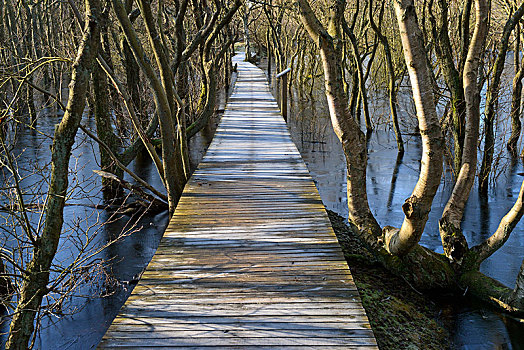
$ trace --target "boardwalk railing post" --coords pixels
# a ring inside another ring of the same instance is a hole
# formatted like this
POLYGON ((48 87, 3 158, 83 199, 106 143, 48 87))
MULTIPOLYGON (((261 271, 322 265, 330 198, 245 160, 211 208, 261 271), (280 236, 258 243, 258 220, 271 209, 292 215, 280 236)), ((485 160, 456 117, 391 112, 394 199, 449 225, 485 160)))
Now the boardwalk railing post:
POLYGON ((284 119, 287 123, 287 99, 288 81, 288 77, 287 79, 288 74, 291 70, 291 68, 288 68, 276 75, 276 78, 282 78, 281 91, 281 97, 280 102, 281 112, 284 119))

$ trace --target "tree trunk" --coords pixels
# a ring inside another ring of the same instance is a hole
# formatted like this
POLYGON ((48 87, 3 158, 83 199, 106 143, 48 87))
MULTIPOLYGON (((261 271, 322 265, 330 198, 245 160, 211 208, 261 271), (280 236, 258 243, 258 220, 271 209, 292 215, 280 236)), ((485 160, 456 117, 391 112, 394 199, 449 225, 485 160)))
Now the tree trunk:
POLYGON ((272 66, 271 68, 272 62, 271 43, 271 39, 270 28, 268 28, 266 32, 266 36, 267 54, 268 74, 268 81, 270 86, 271 86, 272 76, 271 77, 272 71, 272 66))
MULTIPOLYGON (((158 78, 145 54, 144 50, 133 28, 125 10, 120 0, 112 0, 113 7, 124 32, 127 41, 133 52, 133 54, 147 78, 153 91, 155 104, 158 115, 163 146, 162 150, 163 168, 160 173, 166 186, 169 201, 169 210, 172 215, 182 192, 183 186, 177 177, 177 173, 175 169, 176 164, 176 160, 174 148, 175 134, 173 124, 173 118, 171 112, 170 103, 163 84, 158 78)), ((161 40, 158 36, 150 37, 150 40, 161 40)), ((158 56, 158 48, 154 50, 158 56)), ((169 68, 163 67, 164 70, 169 68)))
POLYGON ((520 119, 521 117, 521 108, 522 90, 523 86, 522 81, 524 77, 524 59, 520 64, 520 25, 517 23, 515 34, 515 41, 513 53, 514 55, 514 64, 515 74, 512 87, 512 98, 510 115, 511 117, 512 132, 507 144, 507 148, 512 158, 516 158, 518 155, 518 141, 520 137, 521 129, 522 128, 520 119))
POLYGON ((188 138, 192 137, 208 124, 209 119, 214 113, 216 105, 216 97, 217 87, 215 67, 214 62, 202 62, 204 77, 205 75, 205 86, 202 87, 201 95, 199 104, 200 108, 198 111, 198 116, 195 122, 190 125, 187 129, 187 134, 188 138))
POLYGON ((519 195, 513 206, 501 220, 495 233, 483 242, 472 249, 476 255, 476 264, 478 265, 490 256, 501 247, 507 240, 524 213, 524 182, 523 180, 520 190, 519 195))
MULTIPOLYGON (((388 81, 388 85, 389 103, 398 150, 399 154, 404 154, 404 146, 398 119, 397 107, 398 99, 397 101, 396 81, 395 72, 389 42, 386 36, 383 35, 379 27, 375 23, 372 10, 373 6, 373 0, 369 0, 369 17, 371 26, 378 38, 384 49, 384 53, 385 55, 389 80, 388 81)), ((384 4, 383 2, 381 9, 380 25, 382 21, 383 15, 384 4)))
POLYGON ((151 9, 151 0, 138 0, 142 15, 160 73, 163 90, 155 89, 157 96, 158 102, 157 106, 162 106, 162 108, 156 108, 159 114, 160 128, 162 139, 162 157, 170 207, 170 213, 173 213, 177 203, 181 195, 186 181, 187 181, 180 152, 176 150, 180 148, 176 141, 174 124, 175 120, 180 127, 181 121, 176 120, 177 112, 176 114, 175 98, 174 79, 166 54, 166 49, 161 40, 161 37, 156 27, 154 18, 151 9))
MULTIPOLYGON (((94 100, 94 114, 97 130, 97 134, 101 141, 108 145, 111 150, 114 154, 118 154, 118 147, 117 138, 113 131, 111 120, 109 101, 109 92, 106 75, 100 66, 96 65, 93 69, 92 76, 92 81, 94 100)), ((116 165, 106 150, 100 147, 100 160, 101 170, 107 172, 117 175, 118 177, 122 177, 123 173, 116 165)), ((119 184, 113 182, 107 178, 102 178, 102 190, 105 199, 110 200, 117 198, 122 194, 122 190, 119 184)))
POLYGON ((342 145, 346 157, 347 171, 347 195, 350 221, 357 226, 362 235, 372 236, 367 240, 374 241, 376 246, 381 234, 381 230, 368 205, 366 186, 367 153, 365 136, 350 113, 343 85, 342 72, 339 64, 341 57, 340 47, 335 46, 334 39, 340 36, 340 19, 344 11, 345 1, 337 0, 330 10, 330 34, 324 29, 314 14, 306 0, 298 0, 301 21, 320 51, 324 70, 326 94, 333 128, 342 145))
MULTIPOLYGON (((111 121, 110 94, 109 87, 106 74, 99 65, 94 65, 92 75, 92 81, 94 101, 94 114, 96 125, 98 138, 109 147, 112 154, 118 154, 118 137, 114 134, 111 121)), ((104 148, 100 146, 100 160, 101 170, 107 172, 111 173, 119 177, 123 177, 123 172, 115 163, 112 158, 104 148)), ((123 194, 121 186, 107 178, 102 177, 102 189, 105 200, 113 200, 123 194)), ((101 28, 101 39, 107 34, 107 21, 100 24, 101 28)), ((100 50, 103 58, 107 63, 110 58, 105 50, 100 50)), ((102 44, 108 40, 107 35, 104 41, 102 39, 102 44)))
POLYGON ((489 6, 486 0, 475 0, 476 20, 475 27, 463 72, 464 92, 467 120, 463 153, 460 170, 452 193, 439 222, 440 233, 445 255, 452 261, 460 261, 468 248, 466 240, 462 233, 460 226, 466 203, 475 179, 477 160, 477 146, 479 135, 480 107, 480 95, 478 87, 478 71, 488 29, 488 22, 489 6))
POLYGON ((349 37, 351 42, 353 55, 358 79, 359 92, 360 100, 361 100, 364 113, 367 134, 371 133, 373 129, 371 122, 371 120, 367 98, 367 90, 365 84, 365 79, 363 71, 362 63, 359 50, 357 41, 355 36, 353 32, 349 26, 344 22, 342 22, 346 25, 343 25, 344 30, 349 37))
POLYGON ((12 286, 12 282, 10 278, 6 275, 7 271, 6 271, 4 262, 0 258, 0 301, 3 305, 7 305, 7 304, 10 300, 12 296, 13 289, 12 286))
MULTIPOLYGON (((457 270, 446 256, 434 252, 417 244, 441 178, 443 141, 432 93, 432 86, 428 69, 425 50, 415 14, 414 3, 408 0, 395 3, 407 65, 409 69, 423 143, 423 156, 419 180, 412 196, 403 207, 406 217, 403 227, 399 229, 387 226, 381 231, 369 209, 366 197, 365 171, 366 157, 364 136, 349 112, 342 84, 339 48, 335 42, 338 37, 338 25, 345 4, 344 0, 334 0, 329 13, 330 30, 326 31, 311 9, 307 0, 297 0, 301 21, 320 51, 325 75, 326 91, 333 127, 342 144, 348 167, 348 204, 351 227, 371 249, 376 258, 391 272, 404 278, 417 288, 425 290, 438 288, 460 293, 466 290, 476 297, 491 303, 500 309, 522 315, 522 299, 518 299, 522 292, 524 272, 520 273, 516 289, 512 290, 478 272, 482 248, 475 248, 466 252, 465 262, 457 270)), ((514 206, 502 221, 492 240, 488 240, 488 249, 497 248, 518 221, 523 211, 523 190, 514 206)), ((467 91, 470 113, 475 113, 476 97, 468 85, 467 91)), ((470 84, 477 79, 470 74, 474 71, 471 60, 465 70, 470 84)), ((478 0, 478 5, 485 4, 485 0, 478 0)), ((479 40, 474 38, 474 47, 479 40)))
MULTIPOLYGON (((449 32, 448 23, 449 19, 448 14, 448 4, 446 0, 439 0, 438 3, 440 8, 439 27, 434 29, 434 38, 436 42, 436 52, 442 68, 443 76, 450 91, 451 96, 452 118, 452 131, 454 143, 454 157, 453 166, 456 176, 460 172, 464 142, 466 118, 466 103, 464 95, 463 81, 453 59, 453 53, 448 32, 449 32)), ((468 51, 466 46, 466 52, 468 51)))
POLYGON ((244 33, 245 55, 245 60, 249 62, 251 62, 251 44, 250 40, 249 23, 249 18, 250 8, 251 4, 246 2, 244 9, 243 23, 244 27, 244 33))
POLYGON ((523 259, 519 273, 517 277, 516 285, 511 296, 511 301, 519 304, 517 307, 520 307, 520 309, 524 310, 524 261, 523 259))
MULTIPOLYGON (((121 43, 121 48, 123 55, 123 64, 126 77, 127 86, 130 92, 132 102, 135 107, 142 126, 145 126, 148 122, 148 117, 139 91, 139 87, 141 84, 139 67, 134 57, 131 49, 124 36, 122 36, 121 43)), ((133 0, 126 0, 126 10, 127 14, 131 14, 133 0)))
POLYGON ((462 73, 466 60, 467 54, 469 50, 470 34, 470 26, 471 8, 474 0, 465 0, 464 4, 461 11, 460 22, 460 30, 459 28, 460 36, 460 51, 459 68, 459 72, 462 73))
POLYGON ((63 212, 68 184, 68 167, 72 146, 82 117, 91 70, 100 45, 100 31, 98 21, 100 17, 100 6, 98 0, 86 0, 86 25, 76 60, 73 66, 70 93, 65 114, 55 132, 52 149, 52 159, 51 178, 45 210, 45 222, 43 230, 34 249, 32 258, 27 268, 28 273, 24 281, 18 303, 12 319, 6 349, 23 349, 27 348, 34 330, 34 319, 39 309, 43 296, 48 293, 47 284, 49 279, 50 269, 60 238, 63 221, 63 212))
POLYGON ((506 58, 511 33, 524 14, 524 4, 521 5, 511 16, 506 22, 503 32, 502 37, 499 42, 497 57, 493 69, 493 76, 492 81, 487 91, 486 98, 484 125, 484 134, 485 134, 482 165, 479 177, 479 190, 483 195, 487 194, 489 183, 489 176, 491 172, 494 152, 494 124, 496 113, 496 104, 497 104, 501 78, 506 58))
POLYGON ((386 250, 395 255, 403 255, 410 251, 418 242, 424 230, 433 199, 439 186, 442 172, 443 142, 444 142, 435 105, 430 75, 421 31, 418 25, 414 4, 412 0, 395 0, 394 5, 399 27, 407 67, 411 82, 417 114, 423 149, 419 178, 411 197, 406 200, 402 207, 405 217, 402 227, 398 231, 392 230, 385 235, 386 250))
MULTIPOLYGON (((36 41, 33 17, 34 15, 33 11, 34 7, 28 4, 27 0, 21 1, 21 3, 26 11, 26 26, 24 29, 26 32, 23 38, 25 58, 42 57, 39 55, 35 55, 39 49, 39 43, 36 41)), ((29 83, 24 87, 27 110, 30 125, 34 125, 36 123, 37 113, 35 105, 34 92, 31 86, 34 82, 33 73, 27 77, 29 83)))

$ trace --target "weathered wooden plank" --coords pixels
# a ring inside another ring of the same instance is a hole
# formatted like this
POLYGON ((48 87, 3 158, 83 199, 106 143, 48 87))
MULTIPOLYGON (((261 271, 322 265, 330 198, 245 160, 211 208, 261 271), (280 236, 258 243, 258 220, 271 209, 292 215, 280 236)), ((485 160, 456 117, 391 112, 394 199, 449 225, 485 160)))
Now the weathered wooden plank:
POLYGON ((154 336, 161 338, 166 338, 172 335, 173 331, 177 331, 177 336, 181 337, 200 338, 229 338, 233 337, 242 338, 263 338, 268 337, 272 338, 281 337, 291 338, 304 337, 310 337, 314 333, 319 336, 324 337, 353 338, 369 338, 373 337, 372 331, 367 329, 341 329, 337 328, 331 329, 327 328, 323 328, 294 329, 290 330, 280 329, 264 329, 238 330, 234 328, 221 330, 216 330, 212 329, 206 330, 179 330, 168 325, 158 325, 154 326, 144 325, 134 325, 132 326, 123 326, 118 331, 113 333, 116 338, 126 338, 130 336, 138 337, 149 336, 148 334, 143 334, 153 332, 154 336))
MULTIPOLYGON (((317 268, 322 271, 323 269, 327 270, 331 268, 347 268, 347 263, 336 260, 338 261, 292 261, 289 260, 285 261, 281 261, 275 262, 271 261, 265 262, 239 262, 233 261, 222 264, 209 263, 205 261, 201 261, 198 263, 193 263, 189 264, 184 261, 180 261, 180 264, 173 264, 176 268, 183 269, 189 269, 193 268, 200 269, 227 268, 272 268, 277 269, 283 267, 291 267, 306 266, 309 268, 317 268)), ((155 259, 147 266, 152 268, 166 265, 165 263, 161 263, 155 259)), ((163 259, 167 262, 169 260, 163 259)))
MULTIPOLYGON (((330 287, 308 286, 289 286, 276 288, 276 285, 271 288, 263 288, 256 286, 247 286, 244 288, 235 288, 217 287, 213 288, 209 286, 200 286, 188 288, 186 285, 178 285, 176 288, 176 293, 179 294, 185 293, 194 295, 198 293, 206 293, 214 295, 218 299, 222 298, 226 301, 229 295, 248 294, 260 296, 262 298, 269 295, 277 295, 282 296, 298 294, 309 295, 320 297, 327 295, 332 296, 342 296, 349 292, 356 292, 358 288, 351 286, 330 287)), ((151 295, 172 294, 174 290, 172 285, 159 285, 149 286, 145 289, 136 289, 136 293, 140 293, 143 295, 151 295)), ((358 301, 358 297, 355 295, 355 301, 358 301)))
POLYGON ((259 240, 237 239, 234 237, 224 240, 217 239, 212 235, 194 236, 197 238, 190 238, 190 236, 185 235, 181 238, 171 237, 166 237, 158 247, 171 249, 173 244, 180 244, 189 245, 194 244, 198 247, 180 247, 181 251, 186 249, 191 250, 195 248, 200 249, 219 249, 222 247, 235 248, 240 250, 253 249, 254 246, 258 251, 269 250, 267 249, 278 250, 288 250, 292 251, 299 250, 331 250, 337 248, 337 244, 330 242, 328 234, 324 236, 325 240, 313 241, 310 243, 305 243, 286 240, 282 242, 277 242, 283 237, 277 235, 266 237, 264 241, 259 240), (276 241, 279 245, 275 246, 276 241))
POLYGON ((261 71, 248 63, 239 62, 239 77, 214 139, 201 163, 186 186, 177 208, 154 257, 127 301, 100 344, 99 348, 270 349, 376 349, 376 343, 356 288, 316 188, 298 151, 293 143, 261 71))
POLYGON ((285 305, 290 307, 317 308, 326 307, 327 304, 344 307, 359 309, 359 305, 352 303, 352 298, 358 297, 358 293, 354 292, 352 294, 348 293, 338 296, 295 296, 283 297, 285 296, 254 296, 251 294, 239 294, 219 299, 213 298, 208 295, 202 294, 192 294, 195 296, 193 300, 189 299, 187 295, 183 294, 152 295, 131 296, 129 300, 134 300, 132 304, 137 305, 148 303, 154 305, 162 303, 169 304, 173 307, 182 307, 186 308, 190 305, 194 305, 196 308, 201 307, 213 307, 217 309, 223 308, 233 308, 238 307, 232 304, 243 304, 239 307, 246 308, 255 307, 255 306, 267 308, 281 308, 285 305), (167 303, 171 300, 176 300, 176 303, 167 303))
MULTIPOLYGON (((280 346, 277 348, 284 350, 302 350, 306 349, 325 350, 366 350, 377 349, 377 345, 343 345, 339 346, 335 345, 323 346, 316 346, 312 347, 308 345, 280 346)), ((252 346, 240 345, 237 346, 233 345, 229 345, 226 347, 221 347, 221 349, 231 349, 254 350, 274 350, 275 346, 270 346, 256 345, 252 346)), ((136 347, 123 344, 115 345, 109 344, 109 345, 104 342, 102 348, 129 349, 136 350, 136 347)), ((209 350, 211 346, 181 346, 185 350, 209 350)), ((175 346, 144 346, 141 348, 153 348, 156 350, 166 350, 176 348, 175 346)))
POLYGON ((332 305, 328 305, 324 308, 312 308, 308 309, 292 307, 284 309, 266 309, 262 307, 248 309, 244 309, 237 305, 236 308, 205 308, 193 306, 185 310, 181 311, 176 308, 172 308, 168 305, 162 306, 154 304, 149 306, 143 304, 141 305, 125 306, 120 313, 120 317, 132 317, 141 319, 154 318, 174 319, 176 322, 188 319, 201 318, 208 320, 213 317, 219 317, 228 320, 235 320, 241 317, 255 318, 260 317, 272 317, 293 316, 295 319, 303 316, 341 316, 354 317, 363 322, 366 320, 365 313, 359 309, 345 308, 336 308, 336 304, 332 305))
POLYGON ((367 337, 363 338, 331 337, 322 338, 311 334, 311 337, 296 337, 258 338, 239 338, 235 337, 213 338, 207 338, 203 337, 197 338, 184 337, 178 338, 140 338, 132 337, 118 338, 114 337, 110 340, 113 346, 121 344, 125 346, 134 346, 138 348, 157 346, 170 346, 177 347, 200 346, 226 347, 229 346, 244 346, 262 344, 265 346, 273 346, 277 347, 284 346, 300 345, 313 346, 325 346, 344 345, 349 343, 356 345, 376 345, 374 338, 367 337))
POLYGON ((258 275, 242 273, 230 274, 197 275, 181 276, 166 270, 157 270, 155 271, 147 271, 142 275, 142 279, 152 282, 158 279, 164 280, 171 279, 173 283, 181 284, 188 283, 197 283, 201 284, 206 283, 221 283, 228 282, 228 284, 233 283, 279 284, 295 284, 302 283, 307 284, 326 285, 333 284, 338 285, 339 283, 348 284, 354 283, 347 275, 342 274, 334 275, 330 274, 322 275, 280 275, 258 275))
POLYGON ((152 273, 152 275, 156 273, 169 273, 171 278, 192 278, 190 277, 201 278, 220 277, 235 278, 248 272, 249 272, 250 276, 279 277, 281 276, 285 278, 290 277, 296 277, 305 278, 309 276, 317 276, 320 274, 329 278, 347 278, 351 279, 351 274, 346 270, 337 270, 327 271, 320 269, 311 270, 309 269, 305 270, 295 268, 289 269, 283 268, 279 270, 280 274, 270 269, 260 269, 256 270, 250 269, 246 271, 246 269, 237 269, 233 270, 229 269, 206 269, 202 270, 194 269, 180 270, 176 267, 168 267, 150 268, 144 272, 143 276, 152 273))
MULTIPOLYGON (((240 330, 266 329, 277 330, 294 330, 301 329, 305 330, 318 329, 341 329, 364 330, 370 330, 369 324, 364 323, 359 320, 345 320, 344 322, 322 319, 318 317, 315 319, 311 318, 307 319, 302 318, 292 321, 288 321, 284 319, 276 321, 266 319, 231 320, 228 322, 217 322, 213 323, 211 319, 205 319, 209 322, 174 322, 170 320, 162 318, 150 318, 146 319, 123 317, 119 317, 112 323, 120 329, 121 327, 140 326, 147 326, 152 328, 160 326, 169 327, 174 330, 207 330, 211 329, 218 330, 229 330, 233 329, 240 330)), ((224 320, 224 317, 219 320, 224 320)))
POLYGON ((114 338, 110 341, 115 345, 132 346, 139 348, 158 346, 186 347, 191 346, 210 346, 218 348, 233 346, 243 346, 254 345, 262 343, 266 346, 271 346, 276 347, 297 345, 310 346, 326 346, 343 345, 349 342, 355 345, 377 345, 373 338, 352 338, 342 337, 343 338, 330 337, 326 338, 314 337, 312 333, 310 337, 292 338, 279 337, 277 338, 239 338, 235 337, 221 338, 192 338, 188 337, 176 338, 138 338, 134 337, 114 338))

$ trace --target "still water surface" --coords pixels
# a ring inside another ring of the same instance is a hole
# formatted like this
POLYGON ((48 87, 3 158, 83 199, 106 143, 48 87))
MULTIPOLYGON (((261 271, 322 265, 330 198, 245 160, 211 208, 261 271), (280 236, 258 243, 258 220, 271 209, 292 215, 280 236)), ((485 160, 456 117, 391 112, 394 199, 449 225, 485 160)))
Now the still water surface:
MULTIPOLYGON (((300 151, 316 184, 326 208, 347 218, 346 179, 345 158, 339 141, 332 129, 327 104, 322 96, 307 96, 295 90, 294 99, 290 103, 289 123, 292 137, 300 151)), ((404 134, 405 154, 401 159, 397 159, 397 148, 394 134, 388 125, 379 125, 368 141, 367 191, 371 209, 381 226, 388 225, 400 227, 404 218, 401 206, 411 194, 419 175, 421 144, 418 135, 404 134)), ((462 303, 462 305, 443 305, 446 316, 454 325, 453 345, 458 349, 524 349, 524 325, 496 313, 462 303)), ((470 246, 479 244, 495 231, 500 220, 513 205, 518 196, 524 173, 520 161, 512 165, 509 159, 501 159, 496 184, 486 200, 480 198, 475 184, 467 204, 463 226, 464 232, 470 246)), ((505 245, 482 264, 481 271, 507 285, 514 287, 524 254, 524 223, 520 222, 505 245)), ((438 229, 438 221, 452 190, 451 174, 448 169, 443 179, 433 205, 421 244, 437 252, 443 252, 438 229)), ((400 111, 406 117, 412 109, 406 100, 400 111)), ((379 105, 374 108, 383 112, 384 107, 379 105)))
MULTIPOLYGON (((39 349, 87 349, 96 347, 107 328, 134 286, 135 280, 154 254, 168 220, 166 213, 141 218, 127 237, 105 250, 99 257, 111 261, 109 272, 121 282, 111 288, 113 295, 87 300, 76 298, 71 302, 80 309, 73 315, 53 316, 46 318, 35 345, 39 349)), ((289 123, 291 134, 301 153, 316 184, 326 208, 347 217, 345 162, 341 147, 331 127, 325 100, 321 94, 309 100, 296 94, 290 106, 289 123)), ((397 159, 396 146, 392 131, 382 124, 372 136, 368 145, 368 194, 371 207, 381 225, 400 226, 404 217, 400 207, 410 194, 418 177, 421 152, 418 136, 406 135, 406 153, 402 159, 397 159)), ((442 313, 454 323, 454 341, 456 349, 520 349, 524 347, 524 327, 502 315, 470 306, 444 305, 442 313)), ((470 246, 479 243, 495 230, 500 219, 512 205, 517 196, 524 170, 520 163, 512 165, 506 162, 488 199, 480 200, 475 187, 468 203, 463 227, 470 246)), ((510 286, 514 285, 524 251, 524 224, 520 223, 504 247, 486 261, 481 268, 483 272, 510 286)), ((94 145, 83 133, 79 133, 71 164, 77 171, 76 177, 82 180, 82 189, 78 189, 78 203, 97 204, 103 202, 101 194, 82 196, 82 191, 100 188, 100 179, 91 172, 99 168, 93 154, 94 145)), ((81 222, 83 226, 99 231, 94 245, 106 242, 123 230, 129 230, 128 216, 101 227, 96 222, 103 222, 108 214, 88 207, 80 206, 67 206, 64 212, 66 223, 81 222)), ((22 131, 15 150, 21 155, 18 163, 29 170, 35 164, 45 165, 49 162, 49 139, 41 134, 22 131)), ((438 252, 442 252, 437 222, 451 190, 449 173, 444 179, 436 197, 422 244, 438 252)), ((147 158, 139 158, 131 165, 131 169, 157 188, 163 188, 154 167, 147 158)), ((192 160, 196 164, 202 156, 213 135, 214 120, 211 127, 198 135, 192 142, 192 160)), ((74 252, 69 239, 63 239, 57 260, 67 262, 74 252)), ((39 121, 39 129, 50 135, 58 118, 44 118, 39 121)), ((1 330, 6 333, 8 324, 4 323, 1 330)), ((403 110, 407 113, 410 107, 406 106, 403 110)), ((30 182, 35 179, 29 177, 25 181, 30 182)), ((90 291, 88 286, 82 292, 90 291)))
MULTIPOLYGON (((78 253, 75 243, 85 240, 86 234, 95 237, 89 246, 93 249, 104 245, 123 233, 125 237, 110 245, 94 257, 107 262, 103 272, 119 282, 104 283, 105 277, 101 275, 82 285, 68 301, 62 311, 43 318, 42 325, 35 343, 34 349, 86 349, 95 348, 135 285, 137 278, 154 254, 168 222, 168 213, 162 213, 140 217, 120 216, 113 217, 105 211, 93 208, 94 205, 104 204, 101 188, 101 179, 92 171, 100 169, 98 156, 92 154, 98 154, 98 146, 80 130, 77 135, 70 163, 70 187, 74 188, 70 194, 70 199, 64 210, 64 230, 54 263, 66 267, 78 253), (104 297, 96 297, 102 294, 108 295, 104 297)), ((13 154, 17 155, 18 163, 23 180, 22 185, 28 192, 44 192, 47 188, 45 180, 49 170, 51 137, 55 125, 60 121, 60 117, 43 117, 38 120, 38 133, 20 127, 13 154), (39 174, 35 169, 42 169, 39 174)), ((200 161, 211 140, 218 121, 214 117, 207 127, 191 140, 191 159, 194 167, 200 161)), ((139 156, 130 166, 131 170, 144 179, 155 188, 162 189, 162 184, 155 167, 147 156, 139 156)), ((0 246, 5 246, 9 249, 16 249, 17 242, 13 236, 2 231, 0 235, 0 246)), ((10 319, 5 317, 0 325, 0 349, 5 343, 10 319)), ((38 213, 32 213, 29 218, 35 227, 38 222, 38 213)), ((91 130, 95 130, 94 120, 87 118, 86 124, 91 130)), ((35 197, 27 195, 26 201, 34 201, 35 197)), ((43 202, 43 195, 37 196, 38 201, 43 202)))

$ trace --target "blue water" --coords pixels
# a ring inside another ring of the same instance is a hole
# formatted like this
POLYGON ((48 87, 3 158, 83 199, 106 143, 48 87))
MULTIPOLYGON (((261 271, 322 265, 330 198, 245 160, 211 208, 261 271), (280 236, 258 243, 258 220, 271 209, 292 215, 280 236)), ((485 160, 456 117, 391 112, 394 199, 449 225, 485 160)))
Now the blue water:
MULTIPOLYGON (((344 155, 339 141, 332 129, 325 98, 321 95, 313 99, 295 94, 295 100, 290 102, 291 113, 289 119, 291 134, 301 153, 316 184, 326 208, 336 212, 347 219, 346 178, 346 168, 344 155)), ((380 225, 401 226, 404 216, 401 206, 410 195, 418 179, 421 155, 421 144, 418 135, 404 134, 405 153, 402 159, 397 160, 396 142, 389 123, 382 119, 382 123, 378 124, 368 143, 367 191, 371 209, 380 225)), ((524 177, 524 168, 520 162, 512 163, 505 153, 504 145, 500 144, 501 155, 497 168, 497 177, 487 199, 480 199, 476 183, 468 200, 462 227, 470 247, 480 243, 495 231, 500 220, 514 204, 524 177)), ((452 321, 454 325, 453 341, 456 349, 519 349, 524 347, 524 325, 500 314, 470 306, 455 306, 452 321)), ((513 288, 524 256, 524 221, 517 226, 504 246, 481 265, 482 272, 513 288)), ((421 244, 437 252, 443 252, 438 229, 438 220, 451 193, 453 184, 450 169, 447 168, 433 205, 421 244)), ((405 128, 415 125, 408 100, 400 108, 405 128)))

